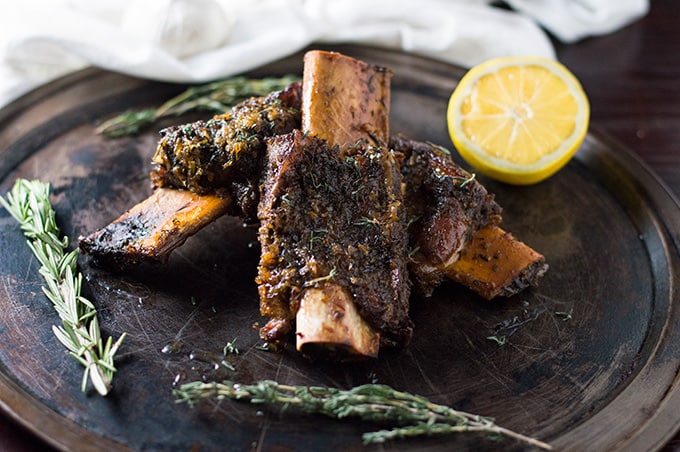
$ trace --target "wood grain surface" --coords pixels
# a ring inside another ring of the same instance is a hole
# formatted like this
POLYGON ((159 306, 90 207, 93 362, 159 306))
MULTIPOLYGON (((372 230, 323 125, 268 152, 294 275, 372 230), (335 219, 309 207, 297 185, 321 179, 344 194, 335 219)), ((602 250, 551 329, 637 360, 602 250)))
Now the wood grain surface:
MULTIPOLYGON (((261 413, 249 406, 229 403, 206 404, 195 410, 175 405, 170 394, 173 382, 201 378, 229 378, 246 382, 268 377, 291 383, 349 386, 375 380, 429 396, 435 401, 496 418, 503 425, 552 442, 560 448, 610 448, 626 446, 634 450, 657 449, 667 444, 680 420, 669 414, 668 407, 680 408, 677 384, 678 356, 678 206, 656 177, 657 173, 674 194, 680 193, 677 115, 678 62, 668 41, 676 34, 668 13, 679 8, 671 1, 655 1, 647 18, 617 33, 558 48, 560 59, 578 75, 591 99, 593 128, 576 160, 544 185, 516 188, 484 180, 505 208, 505 227, 546 254, 552 268, 539 289, 500 303, 484 303, 453 283, 444 285, 431 300, 414 300, 415 339, 406 351, 384 353, 376 363, 342 366, 310 363, 293 353, 276 354, 256 351, 257 293, 252 282, 258 255, 254 231, 227 217, 206 228, 174 255, 167 267, 118 276, 82 263, 89 295, 100 305, 105 332, 130 334, 121 356, 114 397, 106 400, 78 392, 80 373, 51 337, 51 308, 41 298, 36 266, 9 216, 0 212, 3 248, 0 347, 0 403, 10 414, 0 426, 0 438, 9 450, 29 450, 45 440, 62 449, 85 444, 97 448, 218 450, 226 448, 299 449, 361 449, 359 435, 366 425, 261 413), (234 359, 236 374, 213 368, 214 355, 235 336, 243 353, 234 359), (486 337, 504 335, 508 341, 502 348, 486 337), (573 312, 567 322, 555 312, 573 312)), ((150 193, 145 175, 157 132, 109 142, 92 133, 96 121, 123 109, 164 99, 182 87, 150 83, 89 70, 51 87, 0 114, 1 188, 4 192, 16 176, 37 177, 53 182, 59 222, 72 239, 104 224, 150 193)), ((337 48, 395 69, 392 129, 448 146, 444 118, 446 100, 462 71, 436 62, 397 53, 354 48, 337 48)), ((481 442, 479 437, 445 438, 387 445, 387 449, 498 448, 498 443, 481 442)), ((261 71, 300 71, 299 55, 261 71)))

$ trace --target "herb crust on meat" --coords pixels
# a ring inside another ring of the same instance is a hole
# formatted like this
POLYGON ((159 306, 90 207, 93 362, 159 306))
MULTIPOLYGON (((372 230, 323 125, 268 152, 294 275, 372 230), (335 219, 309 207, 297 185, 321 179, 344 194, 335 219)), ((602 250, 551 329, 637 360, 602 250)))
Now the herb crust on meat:
POLYGON ((408 240, 401 179, 397 164, 389 150, 360 142, 345 149, 331 148, 322 139, 296 131, 291 134, 274 138, 269 143, 269 155, 259 212, 262 253, 257 280, 260 293, 262 314, 272 318, 262 336, 276 340, 288 331, 294 318, 299 294, 308 287, 331 281, 349 290, 363 318, 380 333, 383 344, 404 345, 411 339, 412 327, 408 314, 410 287, 407 269, 407 252, 408 240))
POLYGON ((206 121, 200 121, 168 128, 161 131, 161 137, 152 160, 154 168, 151 174, 152 183, 156 187, 172 187, 185 189, 198 194, 215 193, 228 195, 234 200, 233 207, 239 209, 231 213, 244 216, 246 220, 254 221, 256 215, 262 159, 266 147, 265 138, 287 133, 300 127, 301 84, 297 82, 287 88, 264 97, 251 98, 233 107, 231 111, 206 121))

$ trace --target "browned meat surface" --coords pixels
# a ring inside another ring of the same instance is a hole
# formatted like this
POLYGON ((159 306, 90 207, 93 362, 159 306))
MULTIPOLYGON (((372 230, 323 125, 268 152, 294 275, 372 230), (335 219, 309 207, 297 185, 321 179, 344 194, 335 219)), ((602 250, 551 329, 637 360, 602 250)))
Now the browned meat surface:
POLYGON ((407 236, 402 194, 402 183, 397 164, 390 153, 384 149, 361 143, 345 149, 329 148, 324 140, 296 131, 291 134, 271 139, 268 148, 269 155, 259 212, 262 253, 257 280, 260 292, 262 314, 272 318, 264 333, 268 340, 277 340, 288 331, 297 311, 300 294, 309 288, 322 287, 328 283, 341 287, 350 294, 362 317, 380 333, 383 344, 405 344, 410 339, 412 328, 408 315, 409 287, 407 269, 407 236))
POLYGON ((198 194, 211 193, 227 193, 234 201, 232 213, 242 215, 248 220, 255 220, 259 191, 259 182, 266 138, 287 133, 300 127, 301 84, 296 82, 286 89, 261 98, 251 98, 235 106, 230 112, 216 116, 207 121, 202 121, 171 127, 163 130, 153 160, 152 180, 155 186, 182 188, 198 194))
POLYGON ((150 197, 133 207, 107 226, 85 237, 81 237, 79 245, 81 250, 93 256, 95 263, 114 269, 124 269, 146 261, 165 261, 173 250, 183 244, 189 236, 227 212, 232 200, 214 195, 197 195, 184 190, 168 189, 157 189, 150 197))
POLYGON ((495 202, 494 197, 469 173, 453 162, 447 152, 433 144, 414 141, 400 136, 394 136, 390 142, 390 146, 402 160, 401 169, 406 185, 406 205, 410 220, 409 231, 411 239, 411 262, 410 267, 416 288, 427 296, 447 277, 443 270, 458 259, 462 250, 470 243, 475 233, 486 226, 501 223, 501 207, 495 202))
POLYGON ((301 85, 295 82, 286 89, 261 98, 251 98, 237 105, 229 112, 209 120, 180 125, 163 130, 153 160, 152 182, 157 188, 153 195, 132 208, 114 222, 80 240, 80 249, 93 256, 96 264, 116 269, 130 268, 144 261, 163 261, 190 236, 222 214, 229 213, 242 216, 246 221, 254 221, 256 217, 262 161, 266 149, 265 138, 290 131, 300 126, 301 85))

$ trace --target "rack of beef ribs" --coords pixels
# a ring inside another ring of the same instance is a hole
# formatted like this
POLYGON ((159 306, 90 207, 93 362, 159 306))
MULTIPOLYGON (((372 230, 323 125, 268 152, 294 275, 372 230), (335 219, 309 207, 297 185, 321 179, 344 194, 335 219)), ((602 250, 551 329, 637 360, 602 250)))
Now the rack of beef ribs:
POLYGON ((100 264, 123 268, 147 260, 162 261, 191 234, 226 212, 260 224, 261 259, 257 279, 261 300, 261 312, 270 319, 260 333, 265 340, 279 340, 296 326, 297 347, 308 354, 325 353, 341 358, 376 357, 379 345, 406 345, 413 329, 408 316, 409 278, 418 292, 428 296, 446 277, 459 282, 487 299, 512 295, 538 282, 547 269, 544 257, 499 227, 502 209, 473 175, 456 165, 445 150, 433 144, 414 141, 399 135, 389 138, 389 71, 331 52, 310 52, 305 57, 304 82, 262 98, 253 98, 212 119, 164 129, 153 159, 154 194, 99 231, 80 239, 80 247, 100 264))

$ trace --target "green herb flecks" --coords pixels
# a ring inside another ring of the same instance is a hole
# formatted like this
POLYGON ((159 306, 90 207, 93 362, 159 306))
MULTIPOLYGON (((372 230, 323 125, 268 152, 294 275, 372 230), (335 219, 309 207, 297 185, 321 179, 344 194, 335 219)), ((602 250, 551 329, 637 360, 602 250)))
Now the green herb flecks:
POLYGON ((295 410, 303 413, 320 414, 336 419, 351 418, 358 418, 365 421, 394 424, 394 428, 365 433, 362 437, 365 444, 383 443, 388 440, 426 435, 471 432, 480 432, 491 435, 509 437, 533 446, 548 450, 552 447, 545 443, 496 425, 492 419, 455 410, 447 406, 435 404, 424 397, 396 390, 389 386, 378 384, 368 384, 345 390, 334 388, 283 385, 268 379, 252 385, 242 385, 229 382, 217 383, 192 382, 184 384, 173 391, 177 403, 187 403, 193 406, 205 399, 231 399, 249 402, 253 404, 279 405, 288 411, 295 410))
POLYGON ((299 76, 288 75, 280 77, 267 77, 259 79, 243 77, 235 77, 189 88, 177 96, 167 101, 158 107, 134 111, 127 111, 100 124, 97 128, 97 133, 101 134, 108 138, 116 138, 138 134, 143 130, 162 118, 177 116, 190 112, 199 111, 205 111, 212 114, 219 114, 227 112, 236 104, 248 98, 255 96, 264 96, 274 91, 283 89, 292 83, 299 80, 299 76))
POLYGON ((318 228, 310 231, 310 235, 308 247, 310 251, 313 251, 314 245, 318 242, 322 241, 324 236, 325 235, 329 233, 328 229, 324 228, 318 228))
POLYGON ((379 227, 380 225, 380 221, 374 218, 367 218, 369 217, 362 216, 354 222, 354 225, 361 226, 367 226, 371 225, 379 227))
POLYGON ((486 337, 486 339, 497 343, 498 346, 502 346, 505 345, 506 341, 506 336, 504 335, 500 336, 496 335, 492 335, 494 336, 490 336, 486 337))
POLYGON ((53 326, 53 331, 56 337, 85 368, 82 383, 82 390, 86 391, 88 379, 99 394, 107 395, 111 389, 111 381, 116 370, 114 366, 114 356, 125 337, 125 333, 114 343, 110 336, 104 343, 100 330, 95 306, 81 294, 82 275, 76 269, 78 248, 66 253, 68 246, 68 237, 62 237, 56 224, 55 213, 50 202, 50 185, 34 180, 18 179, 5 199, 0 196, 0 202, 4 207, 19 223, 30 248, 41 265, 39 272, 47 283, 42 289, 52 303, 62 321, 61 326, 53 326))
POLYGON ((330 270, 330 271, 328 275, 323 276, 315 278, 305 282, 303 286, 304 287, 310 287, 320 283, 323 282, 335 279, 337 272, 336 268, 335 267, 330 270))
POLYGON ((473 173, 468 177, 454 177, 453 179, 457 181, 458 181, 458 186, 459 188, 463 188, 470 183, 475 180, 477 174, 473 173))
POLYGON ((568 321, 572 319, 573 317, 573 309, 571 309, 567 312, 563 311, 557 311, 556 310, 555 315, 559 317, 564 321, 568 321))
POLYGON ((237 339, 235 337, 235 339, 227 343, 223 349, 223 353, 225 357, 229 354, 240 354, 240 352, 236 345, 236 343, 237 339))

